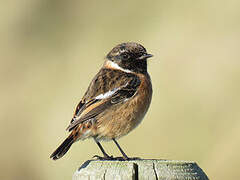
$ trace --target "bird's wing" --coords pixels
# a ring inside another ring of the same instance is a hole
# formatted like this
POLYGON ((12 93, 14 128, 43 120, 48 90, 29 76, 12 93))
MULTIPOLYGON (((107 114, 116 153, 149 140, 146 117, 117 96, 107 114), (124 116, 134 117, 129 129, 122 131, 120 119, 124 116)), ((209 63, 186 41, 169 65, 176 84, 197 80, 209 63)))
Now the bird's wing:
POLYGON ((112 106, 121 102, 126 101, 135 95, 139 86, 141 82, 137 75, 128 73, 127 75, 121 71, 117 71, 111 72, 114 70, 104 69, 97 74, 91 83, 81 102, 78 105, 75 112, 70 124, 67 129, 70 131, 80 123, 94 118, 105 110, 112 106))

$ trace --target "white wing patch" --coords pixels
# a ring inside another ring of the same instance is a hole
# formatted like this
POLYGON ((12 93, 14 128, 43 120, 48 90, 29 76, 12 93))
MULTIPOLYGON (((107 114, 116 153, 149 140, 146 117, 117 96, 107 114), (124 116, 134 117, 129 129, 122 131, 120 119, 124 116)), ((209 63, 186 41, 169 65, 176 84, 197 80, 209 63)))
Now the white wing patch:
POLYGON ((128 81, 126 84, 120 87, 116 88, 114 88, 114 89, 107 92, 103 94, 101 94, 95 97, 95 99, 98 99, 99 100, 108 98, 114 94, 115 93, 122 88, 127 86, 128 85, 128 81))
POLYGON ((95 99, 101 100, 99 99, 105 99, 111 96, 121 88, 114 88, 114 89, 103 94, 101 94, 95 97, 95 99))

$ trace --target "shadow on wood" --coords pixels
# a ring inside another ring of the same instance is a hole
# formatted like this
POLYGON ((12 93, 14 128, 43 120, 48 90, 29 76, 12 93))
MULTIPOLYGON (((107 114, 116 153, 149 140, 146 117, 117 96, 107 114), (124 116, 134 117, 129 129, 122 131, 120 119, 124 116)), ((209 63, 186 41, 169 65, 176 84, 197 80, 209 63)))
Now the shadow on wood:
POLYGON ((208 180, 208 178, 202 170, 195 162, 170 160, 140 159, 141 160, 123 161, 111 161, 93 160, 89 160, 82 164, 80 168, 75 172, 73 176, 73 180, 133 180, 208 180))

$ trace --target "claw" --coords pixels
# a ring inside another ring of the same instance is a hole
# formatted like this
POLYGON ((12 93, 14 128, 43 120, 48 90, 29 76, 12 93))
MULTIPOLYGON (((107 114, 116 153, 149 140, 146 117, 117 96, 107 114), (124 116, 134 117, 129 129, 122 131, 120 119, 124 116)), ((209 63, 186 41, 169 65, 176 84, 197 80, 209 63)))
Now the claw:
POLYGON ((106 156, 102 157, 97 155, 94 155, 93 158, 96 158, 98 160, 114 160, 113 156, 106 156))
POLYGON ((141 158, 137 157, 132 157, 130 158, 126 159, 128 160, 141 160, 141 158))
POLYGON ((123 161, 130 161, 139 160, 142 158, 136 157, 129 157, 131 158, 127 157, 115 157, 116 160, 123 161))
POLYGON ((108 160, 123 161, 128 161, 135 160, 139 160, 142 158, 136 157, 128 158, 124 157, 120 157, 106 156, 100 157, 102 156, 95 155, 91 158, 96 158, 98 160, 108 160))

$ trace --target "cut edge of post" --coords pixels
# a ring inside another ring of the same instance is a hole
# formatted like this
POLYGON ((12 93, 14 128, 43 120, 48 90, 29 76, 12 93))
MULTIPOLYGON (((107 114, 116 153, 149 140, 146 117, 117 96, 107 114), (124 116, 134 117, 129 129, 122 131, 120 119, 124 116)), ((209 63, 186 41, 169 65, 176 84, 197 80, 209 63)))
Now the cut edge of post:
POLYGON ((82 180, 91 178, 92 179, 98 179, 105 180, 114 178, 118 177, 121 179, 146 179, 154 177, 154 178, 159 180, 162 179, 183 179, 194 180, 198 179, 203 180, 208 180, 207 176, 204 172, 198 165, 195 161, 174 160, 154 159, 138 159, 140 160, 121 161, 113 160, 88 160, 81 165, 73 175, 73 180, 82 180))

